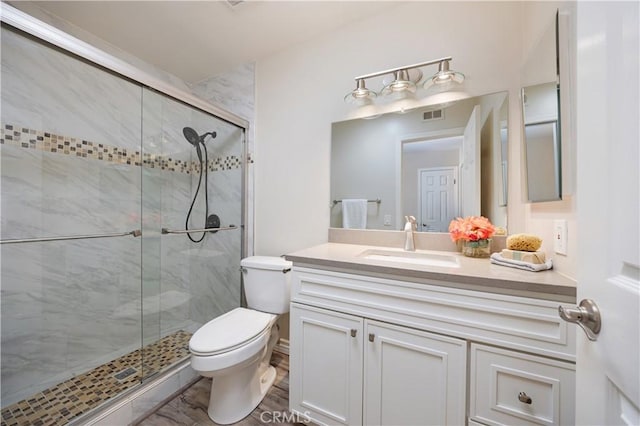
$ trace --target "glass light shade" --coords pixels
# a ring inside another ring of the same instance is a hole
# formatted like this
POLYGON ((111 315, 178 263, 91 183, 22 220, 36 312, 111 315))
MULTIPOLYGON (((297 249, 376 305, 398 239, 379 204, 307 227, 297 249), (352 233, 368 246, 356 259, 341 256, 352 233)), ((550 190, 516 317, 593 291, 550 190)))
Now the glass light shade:
MULTIPOLYGON (((400 70, 394 72, 394 78, 392 81, 385 85, 380 94, 387 96, 404 92, 408 92, 415 93, 416 89, 417 89, 415 81, 413 81, 407 70, 400 70)), ((421 77, 421 72, 418 80, 418 82, 421 77)))
POLYGON ((344 98, 345 102, 360 105, 365 105, 371 103, 371 101, 377 97, 377 94, 373 91, 366 88, 364 80, 360 79, 361 80, 357 80, 357 88, 347 94, 344 98))
POLYGON ((449 69, 449 61, 444 61, 439 64, 439 71, 430 78, 426 80, 423 87, 428 90, 434 86, 438 86, 440 90, 445 90, 456 84, 461 84, 465 78, 464 74, 449 69))

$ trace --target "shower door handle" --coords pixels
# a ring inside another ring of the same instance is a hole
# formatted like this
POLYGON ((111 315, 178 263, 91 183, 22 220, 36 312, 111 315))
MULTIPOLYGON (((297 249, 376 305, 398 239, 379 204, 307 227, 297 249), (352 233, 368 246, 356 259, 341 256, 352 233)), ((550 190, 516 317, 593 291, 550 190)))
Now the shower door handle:
POLYGON ((136 230, 119 233, 92 234, 88 235, 78 235, 54 237, 31 238, 23 239, 13 239, 1 240, 0 244, 9 244, 22 243, 41 242, 75 240, 107 238, 120 237, 127 236, 140 237, 142 234, 141 230, 137 229, 136 230))
POLYGON ((240 228, 234 225, 229 225, 231 226, 225 227, 206 228, 200 229, 178 230, 173 230, 166 228, 161 228, 161 234, 165 235, 168 234, 184 234, 198 232, 218 231, 235 230, 240 228))

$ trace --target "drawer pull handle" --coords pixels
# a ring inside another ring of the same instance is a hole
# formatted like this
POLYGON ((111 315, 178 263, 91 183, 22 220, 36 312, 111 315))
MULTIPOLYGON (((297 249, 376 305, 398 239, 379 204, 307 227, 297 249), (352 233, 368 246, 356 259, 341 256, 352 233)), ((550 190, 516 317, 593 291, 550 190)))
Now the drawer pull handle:
POLYGON ((520 392, 518 395, 518 400, 523 403, 528 404, 532 404, 532 399, 524 392, 520 392))
POLYGON ((370 333, 368 338, 370 342, 374 342, 375 336, 373 333, 370 333))
POLYGON ((356 337, 357 333, 357 329, 351 329, 350 331, 351 337, 356 337))

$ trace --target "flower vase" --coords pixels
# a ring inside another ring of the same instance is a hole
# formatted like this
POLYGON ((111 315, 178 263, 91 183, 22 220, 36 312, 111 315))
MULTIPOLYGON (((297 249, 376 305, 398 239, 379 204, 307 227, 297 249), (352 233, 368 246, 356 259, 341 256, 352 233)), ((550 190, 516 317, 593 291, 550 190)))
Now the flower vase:
POLYGON ((490 256, 490 239, 479 239, 481 240, 469 241, 462 241, 462 252, 465 256, 479 258, 486 258, 490 256))

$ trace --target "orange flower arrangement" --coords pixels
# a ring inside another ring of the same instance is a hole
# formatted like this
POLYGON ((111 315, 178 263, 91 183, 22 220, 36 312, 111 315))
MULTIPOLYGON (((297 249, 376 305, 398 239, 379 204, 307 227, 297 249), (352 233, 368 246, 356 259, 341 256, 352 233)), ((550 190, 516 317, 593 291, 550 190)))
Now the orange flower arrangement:
POLYGON ((465 241, 477 241, 490 239, 494 234, 496 230, 494 225, 486 218, 482 216, 470 216, 463 218, 457 218, 451 221, 449 227, 449 231, 452 241, 456 242, 460 240, 465 241))

